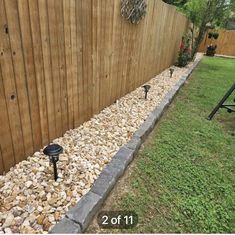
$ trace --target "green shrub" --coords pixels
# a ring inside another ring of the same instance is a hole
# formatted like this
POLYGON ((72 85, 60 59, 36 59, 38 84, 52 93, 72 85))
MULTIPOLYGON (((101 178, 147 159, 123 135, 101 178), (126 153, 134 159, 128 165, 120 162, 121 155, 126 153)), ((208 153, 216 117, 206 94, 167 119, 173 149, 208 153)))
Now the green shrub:
POLYGON ((179 53, 178 59, 176 65, 180 67, 185 67, 191 59, 191 56, 192 50, 190 46, 191 36, 188 34, 186 34, 182 39, 182 40, 179 53))

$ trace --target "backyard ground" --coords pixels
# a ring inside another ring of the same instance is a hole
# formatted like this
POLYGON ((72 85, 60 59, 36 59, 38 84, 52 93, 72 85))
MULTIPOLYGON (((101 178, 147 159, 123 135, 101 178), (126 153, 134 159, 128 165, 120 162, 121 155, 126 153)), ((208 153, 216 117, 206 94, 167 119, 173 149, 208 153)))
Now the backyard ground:
POLYGON ((181 90, 174 101, 142 148, 124 176, 109 196, 102 210, 108 211, 117 210, 133 210, 139 215, 139 224, 131 230, 100 230, 95 219, 86 232, 95 233, 187 233, 235 233, 235 195, 234 190, 235 174, 235 115, 222 110, 210 122, 206 118, 216 104, 235 81, 235 59, 230 59, 205 57, 186 84, 181 90))

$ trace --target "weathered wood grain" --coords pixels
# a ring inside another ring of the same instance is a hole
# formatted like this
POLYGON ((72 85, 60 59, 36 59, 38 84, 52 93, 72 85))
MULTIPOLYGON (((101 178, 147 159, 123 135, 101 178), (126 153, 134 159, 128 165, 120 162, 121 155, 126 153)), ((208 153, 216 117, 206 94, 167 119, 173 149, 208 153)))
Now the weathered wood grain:
MULTIPOLYGON (((2 111, 0 118, 0 173, 7 171, 16 163, 22 160, 63 134, 69 129, 77 127, 121 97, 147 81, 175 62, 177 56, 181 38, 188 26, 188 20, 173 7, 166 4, 159 0, 148 1, 147 13, 144 19, 138 24, 132 24, 120 15, 120 1, 100 0, 0 0, 0 107, 2 111)), ((224 45, 232 39, 228 36, 222 37, 224 45)))

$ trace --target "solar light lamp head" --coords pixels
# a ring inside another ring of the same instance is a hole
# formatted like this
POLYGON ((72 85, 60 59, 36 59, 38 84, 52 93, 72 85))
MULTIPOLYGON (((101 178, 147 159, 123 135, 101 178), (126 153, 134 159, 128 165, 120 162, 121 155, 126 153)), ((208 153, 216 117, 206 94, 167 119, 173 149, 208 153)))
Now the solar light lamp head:
POLYGON ((172 68, 170 68, 170 77, 172 77, 174 72, 174 69, 172 68))
POLYGON ((50 144, 52 145, 48 145, 43 151, 44 154, 48 156, 51 163, 53 163, 54 171, 54 177, 55 181, 57 180, 58 176, 57 171, 57 167, 56 163, 59 159, 59 155, 63 152, 63 150, 62 146, 61 146, 57 144, 50 144))
POLYGON ((44 154, 50 157, 58 157, 63 151, 63 150, 62 146, 61 146, 57 144, 51 144, 47 146, 43 151, 44 154))
POLYGON ((145 98, 147 101, 147 94, 149 91, 151 87, 150 85, 145 85, 143 86, 145 94, 145 98))
POLYGON ((149 85, 144 85, 143 87, 145 92, 147 93, 150 89, 152 87, 149 85))

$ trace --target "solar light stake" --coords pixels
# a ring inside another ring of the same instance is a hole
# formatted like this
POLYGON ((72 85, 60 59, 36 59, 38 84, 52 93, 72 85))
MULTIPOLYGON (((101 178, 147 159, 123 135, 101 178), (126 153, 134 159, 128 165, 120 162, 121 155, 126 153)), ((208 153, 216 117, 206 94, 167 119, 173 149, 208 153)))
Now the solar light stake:
POLYGON ((58 177, 57 170, 57 164, 56 164, 59 159, 59 153, 60 155, 63 151, 63 149, 60 145, 56 144, 50 144, 52 145, 48 145, 43 151, 44 154, 48 156, 50 161, 53 165, 54 171, 54 177, 55 181, 56 181, 58 177))
POLYGON ((145 85, 143 86, 145 94, 145 98, 147 101, 147 94, 149 91, 151 87, 150 85, 145 85))
POLYGON ((174 71, 174 69, 172 68, 170 68, 170 77, 172 78, 174 71))

